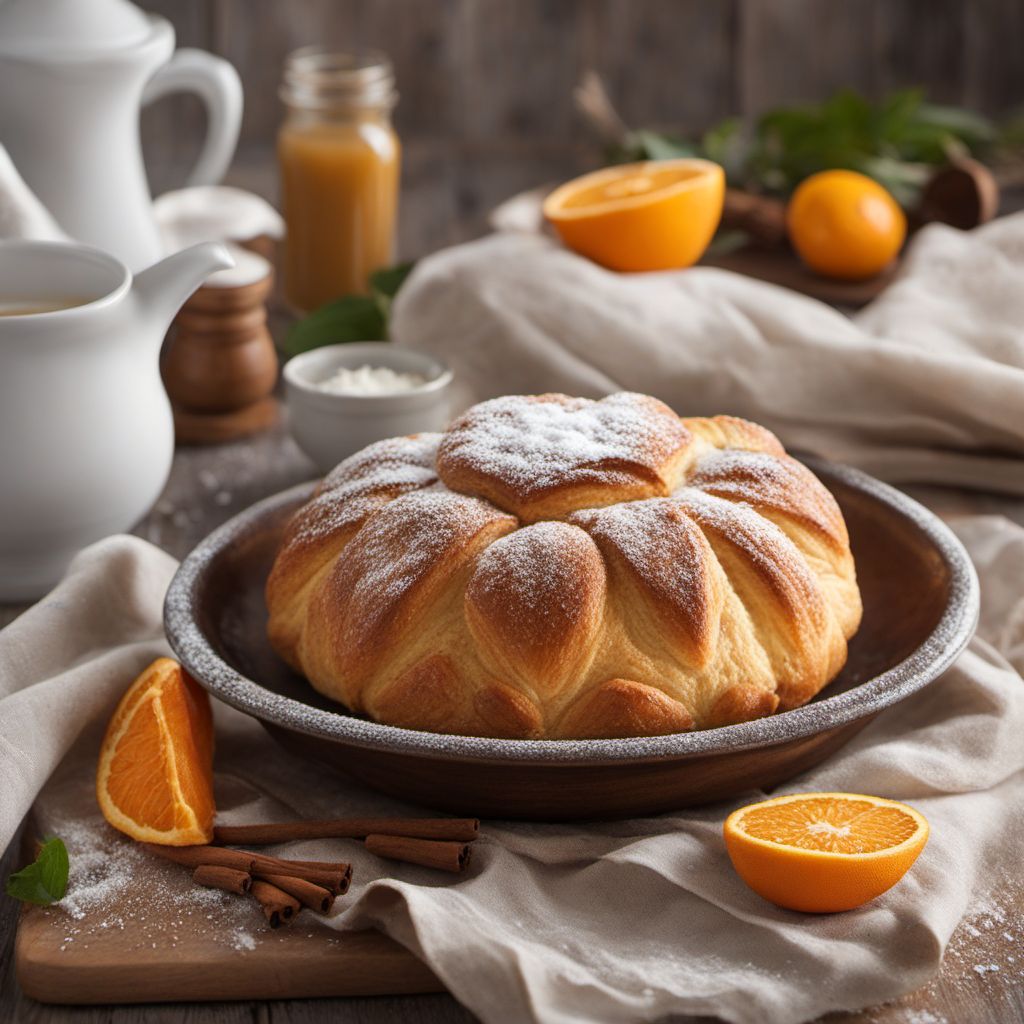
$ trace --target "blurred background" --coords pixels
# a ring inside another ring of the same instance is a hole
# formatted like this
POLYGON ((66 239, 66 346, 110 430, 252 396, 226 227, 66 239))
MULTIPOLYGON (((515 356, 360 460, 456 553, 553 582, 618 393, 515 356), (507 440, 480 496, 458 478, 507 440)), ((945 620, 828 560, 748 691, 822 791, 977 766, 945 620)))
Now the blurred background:
MULTIPOLYGON (((399 253, 407 259, 483 232, 489 209, 518 190, 560 180, 598 164, 600 145, 573 105, 573 89, 587 69, 599 73, 620 113, 629 126, 656 128, 694 137, 729 116, 751 119, 779 105, 822 100, 847 87, 875 100, 897 89, 919 85, 931 101, 959 106, 996 117, 1024 103, 1024 2, 1017 0, 619 0, 251 0, 151 0, 142 4, 172 20, 181 46, 198 46, 226 56, 237 68, 245 86, 246 106, 241 145, 229 181, 274 198, 277 189, 273 144, 283 111, 277 95, 284 57, 293 48, 314 42, 351 50, 373 47, 386 51, 395 63, 400 99, 394 119, 405 148, 399 253)), ((197 101, 184 97, 161 102, 144 114, 144 137, 154 194, 182 183, 203 114, 197 101)))

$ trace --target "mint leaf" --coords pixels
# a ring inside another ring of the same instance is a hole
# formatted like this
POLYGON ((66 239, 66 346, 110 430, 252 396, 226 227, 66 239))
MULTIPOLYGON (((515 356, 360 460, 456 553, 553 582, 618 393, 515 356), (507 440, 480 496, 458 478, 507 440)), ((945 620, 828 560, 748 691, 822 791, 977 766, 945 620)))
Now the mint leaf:
POLYGON ((387 328, 391 302, 416 264, 410 262, 380 269, 369 277, 370 295, 347 295, 326 304, 292 326, 285 338, 284 349, 290 357, 325 345, 354 342, 388 340, 387 328))
POLYGON ((415 262, 407 262, 393 266, 381 269, 371 275, 369 281, 371 289, 374 294, 389 299, 393 299, 401 286, 415 267, 415 262))
POLYGON ((69 872, 69 857, 64 843, 59 837, 50 837, 44 841, 34 862, 9 876, 6 885, 7 894, 23 902, 46 906, 62 899, 66 892, 69 872))
POLYGON ((386 318, 375 296, 363 296, 349 295, 328 303, 292 326, 285 338, 284 347, 287 354, 291 356, 326 345, 352 342, 386 340, 386 318))

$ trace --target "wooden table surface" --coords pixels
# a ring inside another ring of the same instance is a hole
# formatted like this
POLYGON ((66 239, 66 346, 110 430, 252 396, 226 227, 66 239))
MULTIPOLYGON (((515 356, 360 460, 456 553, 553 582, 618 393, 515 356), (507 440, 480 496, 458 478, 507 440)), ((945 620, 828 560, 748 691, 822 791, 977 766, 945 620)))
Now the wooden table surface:
MULTIPOLYGON (((14 977, 13 944, 18 908, 14 900, 0 897, 0 1024, 10 1021, 84 1024, 187 1021, 191 1024, 233 1024, 237 1022, 292 1024, 322 1020, 384 1024, 458 1024, 476 1019, 448 995, 230 1003, 68 1008, 43 1005, 22 997, 14 977)), ((221 522, 259 499, 317 475, 311 462, 301 453, 283 426, 249 440, 214 447, 178 449, 163 497, 133 532, 180 558, 221 522)), ((977 1021, 1024 1024, 1024 946, 1016 967, 1006 935, 1013 935, 1018 946, 1024 934, 1024 880, 1016 892, 1004 893, 996 918, 985 910, 963 922, 950 944, 941 972, 928 986, 896 1002, 851 1014, 832 1014, 826 1019, 833 1024, 970 1024, 977 1021), (1002 970, 977 970, 978 965, 1003 964, 1002 970)), ((936 489, 917 489, 913 492, 942 514, 973 511, 1003 513, 1024 524, 1024 502, 993 495, 968 495, 936 489)), ((0 879, 17 867, 17 838, 0 861, 0 879)), ((0 627, 24 609, 0 605, 0 627)))

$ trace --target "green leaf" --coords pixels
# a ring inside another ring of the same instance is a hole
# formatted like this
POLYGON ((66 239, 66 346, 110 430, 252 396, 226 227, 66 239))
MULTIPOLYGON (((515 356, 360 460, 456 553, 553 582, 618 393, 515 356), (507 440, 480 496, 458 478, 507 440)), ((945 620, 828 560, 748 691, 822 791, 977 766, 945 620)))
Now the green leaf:
POLYGON ((375 296, 363 296, 349 295, 328 303, 292 326, 285 338, 284 349, 288 355, 293 356, 312 349, 332 344, 366 341, 386 340, 386 316, 375 296))
POLYGON ((611 163, 622 163, 649 160, 676 159, 697 156, 698 151, 696 146, 678 138, 654 131, 643 129, 628 133, 622 144, 612 147, 608 155, 611 163))
POLYGON ((375 271, 370 278, 371 293, 384 320, 384 336, 387 337, 387 326, 389 321, 392 302, 398 291, 415 266, 414 261, 375 271))
POLYGON ((697 155, 697 148, 692 144, 671 136, 652 131, 642 130, 634 133, 645 154, 646 159, 653 160, 666 160, 692 157, 697 155))
POLYGON ((372 274, 369 281, 372 292, 388 299, 393 299, 401 286, 415 267, 415 262, 408 262, 381 269, 372 274))
POLYGON ((743 121, 738 118, 728 118, 706 132, 701 139, 701 152, 704 157, 723 166, 728 181, 739 181, 743 175, 746 152, 746 144, 743 135, 743 121))
POLYGON ((63 898, 66 892, 69 872, 69 857, 64 843, 59 837, 50 837, 44 841, 34 862, 9 876, 6 885, 7 894, 21 901, 44 906, 49 905, 63 898))
POLYGON ((411 262, 380 269, 369 277, 370 295, 347 295, 324 305, 292 326, 284 341, 284 350, 290 357, 325 345, 364 341, 388 340, 387 326, 391 302, 416 264, 411 262))
POLYGON ((918 114, 918 120, 923 124, 932 125, 960 139, 973 148, 992 142, 997 138, 997 128, 991 120, 975 112, 959 108, 929 104, 922 104, 918 114))

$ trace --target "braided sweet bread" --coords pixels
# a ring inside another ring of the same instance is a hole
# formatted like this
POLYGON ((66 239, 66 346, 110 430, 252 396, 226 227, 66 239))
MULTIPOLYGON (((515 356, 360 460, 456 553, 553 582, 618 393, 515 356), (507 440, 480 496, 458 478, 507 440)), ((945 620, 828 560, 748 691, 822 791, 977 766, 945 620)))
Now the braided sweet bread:
POLYGON ((653 397, 621 392, 596 402, 557 394, 502 397, 471 408, 446 431, 375 443, 337 466, 290 523, 267 584, 270 640, 277 651, 321 692, 383 723, 447 733, 522 738, 616 737, 660 734, 745 721, 804 704, 835 676, 846 660, 846 642, 860 624, 861 606, 845 524, 831 493, 763 427, 732 417, 681 419, 653 397))

